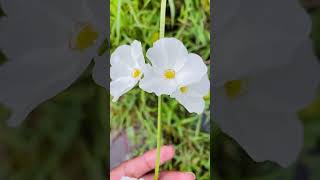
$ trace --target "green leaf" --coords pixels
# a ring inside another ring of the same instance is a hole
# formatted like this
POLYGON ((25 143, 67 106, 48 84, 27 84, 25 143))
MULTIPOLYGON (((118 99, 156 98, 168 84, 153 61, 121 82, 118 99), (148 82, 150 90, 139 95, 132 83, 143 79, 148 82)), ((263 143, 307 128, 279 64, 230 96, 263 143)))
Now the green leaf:
POLYGON ((173 26, 174 25, 175 15, 175 5, 173 0, 169 0, 169 4, 171 17, 171 25, 173 26))

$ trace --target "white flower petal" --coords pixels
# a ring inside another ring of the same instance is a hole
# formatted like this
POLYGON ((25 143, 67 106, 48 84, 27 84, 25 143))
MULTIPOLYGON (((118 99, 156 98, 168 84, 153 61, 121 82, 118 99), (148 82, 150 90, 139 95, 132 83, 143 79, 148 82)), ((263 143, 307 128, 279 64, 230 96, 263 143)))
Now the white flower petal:
POLYGON ((204 97, 204 96, 208 95, 210 88, 210 82, 207 74, 205 74, 201 79, 199 82, 194 82, 196 83, 191 84, 188 86, 188 90, 189 94, 192 94, 192 96, 204 97))
POLYGON ((205 74, 201 79, 199 82, 196 82, 184 87, 186 88, 185 92, 181 92, 180 88, 179 88, 173 93, 172 93, 171 97, 176 98, 178 102, 182 104, 190 113, 194 112, 199 114, 203 112, 205 107, 205 102, 203 98, 203 97, 209 93, 210 85, 210 83, 207 75, 205 74))
POLYGON ((131 45, 131 52, 133 59, 135 59, 139 67, 143 67, 145 65, 145 61, 142 48, 141 43, 140 41, 134 40, 131 45))
POLYGON ((203 98, 204 97, 198 97, 186 95, 182 94, 178 92, 174 92, 172 95, 172 97, 176 98, 176 100, 186 108, 190 113, 194 113, 201 114, 204 110, 205 106, 205 102, 203 98))
POLYGON ((178 85, 177 84, 175 81, 176 80, 166 80, 162 74, 158 74, 160 73, 156 70, 158 69, 150 66, 151 65, 146 65, 143 71, 144 71, 144 78, 142 79, 141 80, 139 85, 141 89, 142 89, 147 92, 151 93, 155 93, 158 96, 164 94, 165 94, 169 95, 175 91, 178 85))
POLYGON ((133 68, 128 67, 127 65, 119 61, 118 63, 111 66, 110 69, 110 74, 111 80, 113 80, 124 77, 131 77, 133 72, 133 68))
POLYGON ((111 55, 111 59, 110 62, 112 66, 117 64, 121 63, 127 67, 125 68, 136 68, 140 67, 141 64, 144 64, 144 57, 142 52, 141 43, 137 41, 135 41, 130 45, 122 45, 117 48, 111 55))
POLYGON ((77 53, 72 53, 68 50, 61 48, 54 49, 38 49, 30 52, 16 59, 9 61, 0 67, 0 102, 9 108, 11 108, 13 114, 8 121, 9 125, 15 126, 19 124, 23 121, 30 111, 34 109, 37 105, 54 96, 65 89, 75 81, 86 68, 90 62, 90 58, 86 56, 80 55, 77 53))
POLYGON ((181 41, 175 38, 161 38, 161 39, 155 42, 152 47, 148 50, 146 54, 148 58, 151 62, 153 66, 159 68, 163 70, 169 69, 173 69, 177 71, 183 66, 186 60, 187 59, 185 59, 188 54, 187 50, 181 41))
POLYGON ((181 69, 176 74, 176 80, 179 84, 180 85, 188 85, 198 81, 203 77, 203 75, 207 73, 207 68, 203 61, 201 57, 195 54, 191 53, 187 56, 187 60, 181 69))
POLYGON ((132 89, 136 84, 139 81, 135 79, 130 77, 124 77, 122 78, 121 78, 111 81, 110 86, 110 93, 113 97, 112 101, 114 102, 118 100, 120 96, 121 96, 132 89))

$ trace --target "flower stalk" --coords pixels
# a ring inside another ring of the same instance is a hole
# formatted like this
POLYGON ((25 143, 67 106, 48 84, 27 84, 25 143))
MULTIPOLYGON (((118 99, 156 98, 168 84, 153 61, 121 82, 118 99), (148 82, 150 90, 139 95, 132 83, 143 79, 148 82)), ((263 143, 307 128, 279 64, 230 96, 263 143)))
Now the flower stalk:
MULTIPOLYGON (((161 110, 162 102, 161 95, 159 95, 158 98, 158 103, 157 122, 157 152, 155 168, 155 173, 154 180, 158 180, 159 175, 160 161, 160 157, 161 139, 161 134, 162 130, 161 125, 161 110)), ((161 0, 160 19, 160 32, 159 39, 164 38, 165 28, 165 24, 166 6, 166 1, 168 0, 161 0)))

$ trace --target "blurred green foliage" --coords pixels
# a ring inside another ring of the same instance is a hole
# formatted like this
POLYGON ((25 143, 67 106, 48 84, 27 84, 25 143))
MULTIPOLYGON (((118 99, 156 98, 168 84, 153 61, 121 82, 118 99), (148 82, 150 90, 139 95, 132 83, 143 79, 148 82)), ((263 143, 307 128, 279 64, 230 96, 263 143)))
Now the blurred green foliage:
POLYGON ((0 116, 1 120, 0 129, 0 179, 13 180, 21 180, 32 179, 36 180, 51 179, 55 180, 74 179, 84 180, 91 179, 105 179, 107 159, 107 123, 107 94, 103 88, 97 86, 91 78, 91 66, 87 71, 70 87, 53 98, 39 105, 18 128, 10 128, 6 125, 5 120, 10 113, 4 107, 0 108, 0 116))
MULTIPOLYGON (((201 129, 203 121, 209 121, 209 112, 208 108, 209 104, 209 98, 207 98, 207 106, 206 115, 200 116, 188 113, 179 103, 164 95, 163 101, 162 114, 162 134, 163 144, 174 144, 176 149, 176 155, 174 159, 161 168, 171 170, 190 171, 194 172, 199 180, 209 180, 210 158, 210 135, 201 129)), ((135 88, 124 95, 115 103, 111 103, 111 115, 110 126, 113 131, 126 131, 133 145, 134 150, 130 156, 134 156, 142 154, 148 150, 156 147, 156 129, 157 107, 157 98, 155 94, 151 94, 144 92, 138 88, 135 88)), ((110 5, 110 34, 111 52, 120 45, 131 43, 135 39, 141 41, 143 46, 144 52, 159 38, 159 27, 160 1, 142 0, 113 0, 110 5)), ((175 37, 183 41, 189 51, 198 54, 208 63, 210 58, 210 5, 209 0, 169 0, 167 4, 166 23, 165 37, 175 37)))

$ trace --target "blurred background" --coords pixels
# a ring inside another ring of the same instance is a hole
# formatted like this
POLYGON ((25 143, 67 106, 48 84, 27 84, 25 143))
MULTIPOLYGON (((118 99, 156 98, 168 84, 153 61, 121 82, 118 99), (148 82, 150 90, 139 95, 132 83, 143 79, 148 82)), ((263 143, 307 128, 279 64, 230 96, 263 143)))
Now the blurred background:
MULTIPOLYGON (((212 150, 214 155, 213 158, 214 163, 211 171, 214 179, 233 180, 243 179, 250 180, 316 180, 320 179, 320 99, 320 91, 319 89, 317 95, 313 102, 301 109, 298 113, 299 120, 300 120, 304 130, 304 134, 303 147, 296 162, 287 168, 282 168, 276 163, 269 161, 258 163, 254 161, 232 137, 222 132, 216 124, 212 124, 214 129, 212 133, 211 140, 213 144, 212 150)), ((312 23, 311 31, 309 35, 313 44, 314 53, 320 58, 320 5, 319 1, 307 0, 299 0, 300 4, 308 13, 312 23)), ((277 6, 276 2, 273 6, 277 6)), ((286 11, 284 8, 284 14, 286 11)))
MULTIPOLYGON (((108 140, 107 126, 108 124, 108 98, 107 91, 103 88, 99 86, 92 80, 91 73, 93 66, 93 61, 77 80, 72 85, 62 92, 41 104, 31 112, 25 121, 19 126, 15 128, 8 127, 6 121, 10 115, 10 110, 0 104, 0 180, 68 180, 72 179, 85 180, 91 179, 100 180, 106 179, 108 140)), ((0 53, 0 67, 8 61, 5 54, 0 53)), ((0 8, 0 18, 4 18, 5 11, 0 8)))
MULTIPOLYGON (((157 98, 155 94, 151 94, 144 92, 137 87, 124 95, 115 103, 111 102, 110 139, 110 166, 114 167, 124 160, 140 155, 147 151, 156 147, 156 129, 157 107, 157 98)), ((210 98, 208 94, 206 98, 206 112, 200 116, 188 113, 178 102, 166 96, 164 97, 162 109, 163 135, 163 144, 174 144, 176 151, 176 155, 173 160, 162 167, 162 169, 169 170, 190 171, 194 172, 199 180, 209 180, 210 158, 209 160, 210 147, 209 102, 210 98)), ((142 43, 144 54, 148 48, 152 46, 153 42, 159 39, 159 27, 160 1, 142 0, 112 0, 110 3, 110 35, 111 53, 120 45, 129 44, 136 39, 142 43)), ((167 5, 165 36, 178 38, 184 43, 189 52, 198 53, 204 60, 209 67, 210 61, 210 5, 209 0, 202 0, 198 1, 192 0, 168 0, 167 5)))
POLYGON ((43 103, 30 113, 27 119, 18 128, 9 128, 5 122, 11 111, 0 105, 0 180, 27 180, 31 179, 38 180, 50 179, 55 180, 62 180, 77 179, 81 180, 96 179, 105 179, 106 174, 107 154, 107 142, 108 138, 107 129, 107 94, 105 90, 94 83, 91 77, 90 68, 73 85, 53 98, 43 103))

